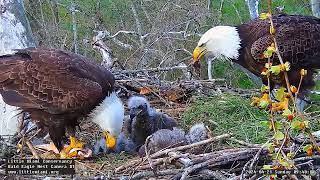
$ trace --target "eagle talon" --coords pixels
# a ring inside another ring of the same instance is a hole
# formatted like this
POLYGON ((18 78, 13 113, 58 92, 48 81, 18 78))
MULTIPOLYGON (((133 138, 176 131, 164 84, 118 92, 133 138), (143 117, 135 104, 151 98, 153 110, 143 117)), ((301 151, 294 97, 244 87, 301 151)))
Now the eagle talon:
POLYGON ((68 158, 77 157, 78 153, 77 151, 83 149, 84 144, 78 141, 75 137, 71 136, 70 137, 70 145, 67 145, 69 146, 63 148, 63 150, 61 150, 60 154, 60 158, 68 158), (72 151, 73 149, 78 149, 73 151, 72 151))

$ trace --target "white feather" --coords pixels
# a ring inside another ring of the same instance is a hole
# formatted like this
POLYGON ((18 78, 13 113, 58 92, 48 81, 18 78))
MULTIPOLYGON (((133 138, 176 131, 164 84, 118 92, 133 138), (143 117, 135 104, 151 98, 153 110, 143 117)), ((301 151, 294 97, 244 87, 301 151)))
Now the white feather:
POLYGON ((205 45, 209 53, 218 58, 237 59, 239 56, 239 52, 241 40, 237 30, 236 27, 226 26, 217 26, 208 30, 200 39, 198 43, 198 46, 205 45))
POLYGON ((101 129, 105 131, 109 131, 111 135, 115 136, 119 135, 122 129, 124 118, 124 107, 122 101, 117 96, 115 92, 114 92, 109 96, 107 96, 99 106, 98 106, 91 112, 89 117, 90 117, 93 122, 99 125, 101 129))

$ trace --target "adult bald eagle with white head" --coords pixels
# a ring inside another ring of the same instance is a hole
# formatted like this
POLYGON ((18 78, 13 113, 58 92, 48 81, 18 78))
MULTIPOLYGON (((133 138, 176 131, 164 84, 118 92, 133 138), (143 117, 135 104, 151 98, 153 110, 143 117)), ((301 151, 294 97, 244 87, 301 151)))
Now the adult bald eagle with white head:
POLYGON ((94 62, 94 60, 76 54, 55 49, 32 48, 18 50, 13 54, 0 56, 0 92, 5 102, 10 105, 19 107, 21 111, 30 113, 31 119, 37 123, 39 127, 47 130, 54 144, 61 153, 63 149, 62 139, 66 132, 70 135, 70 147, 73 148, 79 145, 75 137, 75 127, 78 126, 80 119, 86 118, 97 124, 105 132, 106 138, 106 146, 110 148, 114 147, 116 143, 116 138, 120 133, 122 128, 124 116, 124 108, 122 103, 114 91, 115 78, 110 71, 94 62))
MULTIPOLYGON (((273 39, 269 32, 270 28, 270 24, 269 20, 263 20, 258 19, 236 26, 217 26, 210 29, 201 37, 193 53, 193 59, 197 64, 202 56, 209 54, 217 58, 227 59, 239 64, 261 78, 266 85, 267 81, 266 76, 261 76, 261 72, 265 69, 265 64, 269 60, 263 57, 263 52, 272 44, 273 39)), ((300 70, 305 69, 309 72, 304 78, 302 84, 299 98, 303 98, 315 86, 315 82, 312 77, 320 66, 320 19, 312 16, 292 15, 280 14, 272 17, 273 19, 279 50, 282 57, 285 61, 289 61, 291 65, 291 69, 288 73, 290 84, 298 87, 300 79, 300 70)), ((275 76, 271 76, 271 87, 273 88, 277 85, 285 86, 285 80, 282 73, 279 78, 275 76)), ((275 65, 280 63, 277 56, 271 56, 271 62, 275 65)))

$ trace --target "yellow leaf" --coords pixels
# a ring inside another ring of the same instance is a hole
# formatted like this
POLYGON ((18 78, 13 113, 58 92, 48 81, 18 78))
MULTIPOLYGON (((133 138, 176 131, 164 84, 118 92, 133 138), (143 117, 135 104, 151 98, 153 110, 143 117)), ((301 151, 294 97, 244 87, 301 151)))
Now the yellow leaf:
POLYGON ((261 20, 266 20, 268 18, 272 16, 268 13, 261 13, 259 17, 261 20))
POLYGON ((272 103, 272 111, 274 112, 278 111, 282 111, 288 109, 289 104, 289 100, 288 98, 284 98, 284 100, 280 102, 278 102, 272 103))
POLYGON ((270 67, 271 69, 272 63, 266 63, 265 66, 265 68, 269 69, 270 67))
POLYGON ((290 69, 290 63, 288 62, 285 63, 278 66, 280 66, 280 70, 283 71, 289 71, 290 69))
POLYGON ((269 75, 270 71, 268 70, 261 72, 261 76, 262 75, 266 76, 269 75))
POLYGON ((289 71, 290 69, 290 63, 289 62, 285 62, 284 67, 285 65, 285 71, 289 71))
POLYGON ((269 94, 267 93, 263 93, 262 97, 261 98, 255 97, 252 98, 252 102, 251 104, 252 106, 256 106, 261 108, 265 108, 271 103, 270 101, 269 94))
POLYGON ((270 26, 269 33, 272 35, 274 35, 276 32, 275 28, 272 26, 270 26))
POLYGON ((295 86, 291 85, 290 87, 290 91, 295 94, 297 92, 297 88, 295 86))
POLYGON ((307 70, 303 69, 300 70, 300 75, 303 76, 307 75, 307 70))

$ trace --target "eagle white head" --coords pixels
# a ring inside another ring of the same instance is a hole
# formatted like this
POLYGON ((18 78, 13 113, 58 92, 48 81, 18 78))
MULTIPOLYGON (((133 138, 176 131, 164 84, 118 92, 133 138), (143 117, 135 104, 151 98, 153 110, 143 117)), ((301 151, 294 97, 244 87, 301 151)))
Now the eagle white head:
POLYGON ((117 96, 115 92, 113 92, 103 100, 103 102, 92 111, 90 115, 91 120, 95 123, 99 125, 102 130, 103 130, 106 137, 106 146, 111 149, 115 147, 116 143, 116 138, 120 133, 121 132, 124 120, 124 107, 122 101, 117 96))
POLYGON ((212 55, 217 58, 236 59, 239 57, 240 42, 241 40, 238 32, 236 27, 226 26, 217 26, 210 29, 205 33, 204 33, 200 39, 196 48, 194 49, 193 54, 193 58, 194 62, 196 62, 200 60, 200 58, 206 54, 212 55))

